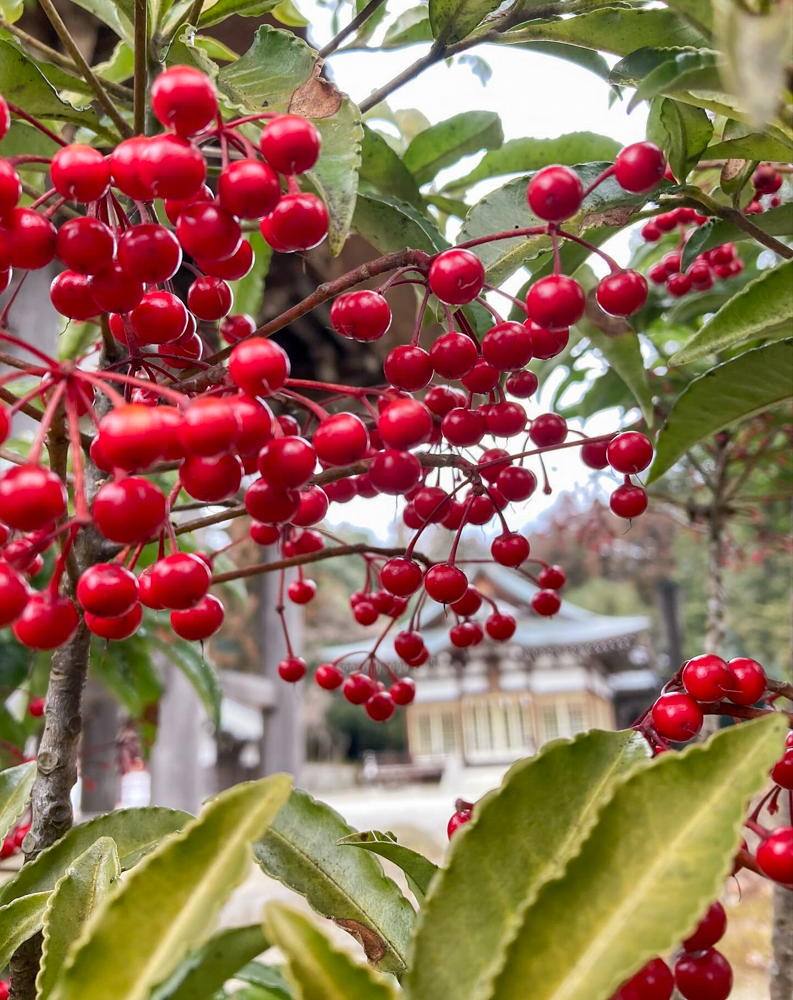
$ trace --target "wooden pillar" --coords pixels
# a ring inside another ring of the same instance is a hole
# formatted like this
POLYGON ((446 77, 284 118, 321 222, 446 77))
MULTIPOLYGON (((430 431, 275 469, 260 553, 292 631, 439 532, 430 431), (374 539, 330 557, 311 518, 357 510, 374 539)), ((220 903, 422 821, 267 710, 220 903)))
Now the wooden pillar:
POLYGON ((151 804, 180 809, 196 814, 201 803, 214 789, 208 787, 199 758, 199 750, 207 720, 205 711, 194 689, 182 672, 167 661, 158 657, 164 681, 164 692, 160 703, 158 732, 151 758, 151 804))
POLYGON ((117 703, 112 695, 95 681, 89 679, 84 693, 83 704, 83 731, 81 749, 81 771, 82 781, 80 809, 83 814, 95 814, 108 812, 115 808, 119 800, 120 780, 117 741, 119 720, 117 703))

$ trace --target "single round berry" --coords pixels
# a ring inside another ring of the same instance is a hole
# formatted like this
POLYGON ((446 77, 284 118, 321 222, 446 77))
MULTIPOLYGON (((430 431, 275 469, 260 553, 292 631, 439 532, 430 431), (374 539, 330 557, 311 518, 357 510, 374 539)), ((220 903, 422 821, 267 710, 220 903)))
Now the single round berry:
POLYGON ((365 710, 367 714, 373 721, 382 722, 388 721, 394 713, 395 709, 395 703, 390 693, 383 691, 378 691, 369 698, 365 704, 365 710))
POLYGON ((543 360, 547 360, 560 354, 568 344, 569 334, 568 329, 554 330, 549 330, 530 319, 525 324, 532 334, 532 349, 534 358, 543 360))
POLYGON ((561 222, 573 216, 581 206, 584 193, 583 185, 578 175, 569 167, 561 165, 552 165, 539 170, 528 184, 527 199, 531 210, 541 219, 551 222, 561 222))
POLYGON ((610 1000, 670 1000, 674 989, 674 979, 671 971, 666 963, 660 958, 654 958, 620 988, 620 989, 610 1000))
POLYGON ((684 742, 690 739, 700 731, 703 721, 703 714, 697 702, 687 694, 680 692, 670 692, 660 696, 653 706, 651 712, 653 724, 657 732, 662 738, 676 742, 684 742))
POLYGON ((431 414, 424 404, 414 399, 405 398, 395 400, 387 405, 380 415, 378 421, 378 432, 383 442, 389 447, 401 450, 407 450, 427 441, 431 435, 433 424, 431 414))
POLYGON ((212 503, 234 496, 240 488, 243 472, 242 465, 238 456, 226 453, 209 457, 198 455, 187 455, 180 468, 180 478, 184 490, 194 499, 212 503))
POLYGON ((336 332, 345 337, 363 343, 373 342, 381 338, 387 331, 391 323, 391 310, 385 298, 376 291, 362 290, 343 294, 334 300, 330 314, 331 323, 336 332))
POLYGON ((253 318, 247 314, 236 314, 225 317, 221 320, 219 329, 222 337, 228 344, 233 345, 245 338, 250 336, 255 332, 256 324, 253 318))
POLYGON ((312 485, 300 490, 300 507, 292 519, 292 523, 301 527, 308 527, 316 524, 323 520, 327 513, 329 505, 329 499, 324 490, 319 485, 312 485))
POLYGON ((610 495, 610 508, 615 515, 627 519, 631 519, 639 516, 646 510, 648 503, 647 495, 644 489, 638 486, 626 484, 619 487, 610 495))
POLYGON ((111 262, 116 246, 115 236, 110 228, 98 219, 90 217, 82 217, 74 219, 70 219, 63 223, 58 230, 56 244, 56 255, 69 269, 79 274, 90 275, 102 270, 111 262))
POLYGON ((646 279, 640 274, 632 269, 614 273, 602 279, 597 287, 596 294, 597 301, 601 308, 607 313, 614 316, 628 316, 638 311, 646 302, 648 291, 646 279))
POLYGON ((557 414, 550 413, 540 415, 533 420, 529 431, 529 435, 533 443, 539 447, 552 447, 562 443, 566 439, 568 430, 566 421, 557 414))
POLYGON ((185 610, 171 612, 170 619, 171 625, 175 633, 187 641, 202 641, 208 639, 221 628, 224 618, 224 608, 222 602, 215 596, 207 594, 192 608, 185 610))
POLYGON ((607 461, 615 471, 624 474, 637 474, 647 468, 652 460, 653 452, 652 444, 646 436, 638 432, 630 431, 618 435, 607 444, 607 461))
POLYGON ((468 585, 468 580, 464 572, 457 567, 447 564, 436 564, 427 571, 424 578, 424 587, 429 597, 441 604, 450 604, 461 599, 466 592, 468 585))
POLYGON ((485 417, 480 409, 474 410, 462 407, 456 407, 448 412, 442 420, 441 429, 443 437, 451 444, 458 447, 469 447, 479 443, 486 433, 487 428, 485 417))
POLYGON ((786 790, 793 791, 793 750, 788 750, 772 769, 771 776, 772 780, 778 785, 786 790))
POLYGON ((140 148, 138 167, 140 180, 153 194, 160 198, 187 199, 202 189, 206 178, 206 165, 203 155, 198 147, 182 137, 171 134, 162 134, 151 138, 140 148))
POLYGON ((366 675, 359 673, 355 673, 348 676, 344 682, 342 691, 346 700, 352 704, 360 705, 366 703, 373 695, 377 689, 374 681, 366 675))
POLYGON ((420 587, 422 580, 422 571, 420 565, 410 559, 402 557, 395 557, 390 559, 383 565, 380 576, 382 586, 390 593, 398 597, 409 597, 420 587))
POLYGON ((21 193, 21 181, 15 168, 5 159, 0 159, 0 217, 5 215, 17 206, 21 193))
POLYGON ((62 196, 73 201, 87 203, 92 202, 102 197, 108 189, 111 178, 110 164, 99 150, 86 145, 72 144, 59 149, 53 157, 50 168, 52 184, 62 196))
POLYGON ((55 255, 57 236, 55 227, 51 221, 32 209, 18 206, 3 216, 0 225, 0 243, 3 247, 12 266, 25 270, 35 270, 45 267, 52 262, 55 255))
POLYGON ((289 488, 283 490, 272 486, 261 479, 256 481, 247 489, 244 500, 247 511, 253 518, 266 524, 282 524, 290 521, 300 509, 300 494, 298 490, 289 488))
POLYGON ((257 523, 256 521, 251 521, 249 528, 249 533, 253 541, 262 546, 267 546, 275 544, 281 536, 280 529, 274 525, 257 523))
POLYGON ((673 297, 681 297, 687 294, 691 289, 691 279, 687 274, 673 273, 667 278, 667 290, 673 297))
POLYGON ((321 137, 319 132, 313 124, 304 118, 296 115, 281 115, 273 120, 263 128, 260 139, 260 146, 262 154, 272 168, 283 175, 301 174, 309 170, 315 165, 320 153, 321 137))
POLYGON ((513 616, 495 612, 486 619, 485 628, 489 637, 496 641, 507 641, 514 635, 517 625, 515 618, 513 616))
POLYGON ((536 592, 532 598, 531 604, 535 613, 543 617, 550 617, 557 613, 561 605, 561 601, 555 589, 543 589, 536 592))
POLYGON ((298 579, 290 583, 287 589, 289 600, 298 605, 304 605, 309 603, 315 597, 317 590, 317 585, 313 580, 305 579, 298 579))
POLYGON ((650 142, 645 141, 632 144, 621 150, 616 159, 614 169, 616 180, 623 189, 633 193, 642 193, 651 189, 663 178, 666 165, 664 155, 660 148, 650 142))
POLYGON ((520 502, 529 498, 535 491, 537 483, 534 473, 522 466, 511 466, 500 471, 496 481, 496 486, 500 493, 510 502, 520 502))
POLYGON ((709 908, 691 935, 683 941, 683 946, 687 952, 697 952, 713 947, 723 936, 726 930, 727 918, 725 911, 721 903, 716 901, 709 908))
POLYGON ((425 647, 422 636, 418 632, 406 631, 399 632, 394 640, 394 647, 398 656, 406 662, 413 660, 420 656, 425 647))
POLYGON ((465 809, 454 812, 447 825, 447 836, 450 841, 452 836, 462 827, 471 821, 472 813, 470 809, 465 809))
POLYGON ((203 202, 198 202, 188 206, 182 211, 176 224, 176 234, 179 242, 184 250, 195 258, 216 261, 228 260, 241 247, 242 235, 239 224, 233 215, 220 205, 203 202))
POLYGON ((359 461, 364 455, 369 445, 369 437, 365 426, 359 417, 351 413, 338 413, 324 419, 315 430, 312 442, 318 458, 323 464, 331 466, 343 466, 359 461))
POLYGON ((41 718, 44 714, 46 707, 46 698, 40 697, 31 699, 31 700, 28 706, 28 713, 34 718, 41 718))
POLYGON ((63 484, 57 475, 44 467, 26 464, 12 467, 0 475, 0 520, 7 526, 23 531, 31 531, 44 528, 62 516, 66 510, 66 492, 63 484))
POLYGON ((144 292, 144 287, 143 283, 129 276, 116 259, 100 271, 90 276, 90 290, 97 307, 103 311, 111 313, 126 313, 133 309, 141 302, 144 292))
POLYGON ((581 458, 585 465, 593 469, 600 470, 604 469, 608 464, 607 450, 609 442, 603 441, 589 441, 584 443, 581 449, 581 458))
POLYGON ((685 953, 675 962, 675 984, 685 1000, 727 1000, 732 990, 733 978, 732 968, 726 958, 713 948, 702 952, 693 954, 685 953))
POLYGON ((531 333, 525 324, 513 322, 502 322, 490 329, 485 335, 482 341, 482 353, 485 360, 492 366, 500 371, 517 371, 525 367, 532 356, 532 340, 531 333))
POLYGON ((182 251, 176 236, 163 226, 153 223, 145 223, 128 228, 119 239, 118 257, 122 267, 131 277, 146 284, 154 284, 168 280, 176 274, 182 261, 182 251))
POLYGON ((793 885, 793 827, 777 827, 758 847, 756 855, 758 864, 763 872, 770 878, 785 885, 793 885))
POLYGON ((304 677, 307 669, 305 661, 301 658, 292 656, 285 659, 280 662, 277 669, 281 679, 289 683, 297 683, 304 677))
POLYGON ((472 339, 464 334, 456 332, 449 332, 438 338, 433 345, 430 351, 430 359, 435 373, 443 378, 452 379, 460 379, 471 371, 477 359, 477 350, 476 345, 472 339))
POLYGON ((520 534, 506 532, 493 540, 491 544, 491 555, 496 562, 503 566, 516 567, 523 563, 530 553, 530 546, 528 540, 520 534))
POLYGON ((202 130, 215 119, 217 112, 217 99, 211 82, 205 74, 190 66, 179 65, 170 67, 158 75, 152 84, 150 93, 151 107, 161 124, 184 136, 192 135, 202 130))
MULTIPOLYGON (((493 390, 500 380, 500 373, 499 369, 490 364, 482 357, 477 357, 473 367, 461 380, 464 387, 471 393, 488 394, 493 390)), ((460 406, 464 404, 466 398, 462 397, 456 405, 460 406)))
POLYGON ((120 544, 129 544, 149 539, 160 530, 166 515, 166 502, 162 492, 147 479, 135 476, 106 483, 97 491, 92 510, 93 521, 104 537, 120 544))
POLYGON ((268 338, 252 337, 235 346, 229 359, 229 373, 235 384, 244 392, 252 396, 266 396, 278 391, 284 384, 290 373, 290 364, 288 356, 280 346, 268 338))
POLYGON ((395 348, 389 353, 384 362, 384 375, 389 384, 396 388, 411 392, 424 388, 430 382, 433 372, 433 368, 429 353, 415 345, 403 345, 395 348))
POLYGON ((99 432, 101 439, 102 454, 112 466, 129 471, 147 468, 162 457, 163 440, 160 432, 161 424, 157 409, 145 405, 131 403, 117 408, 103 417, 99 424, 99 432))
POLYGON ((122 193, 130 198, 140 201, 150 200, 153 196, 153 191, 143 179, 140 172, 141 158, 150 140, 147 136, 135 136, 119 143, 113 150, 110 156, 110 166, 113 183, 122 193))
POLYGON ((415 684, 411 678, 403 678, 392 685, 389 690, 390 695, 395 704, 402 706, 408 705, 412 703, 415 697, 415 684))
POLYGON ((196 555, 185 553, 173 553, 155 563, 152 568, 152 592, 157 601, 165 608, 173 610, 183 610, 195 606, 207 593, 211 580, 211 572, 206 563, 196 555))
POLYGON ((229 285, 221 278, 210 276, 202 276, 194 281, 189 288, 187 297, 188 307, 195 317, 201 320, 211 322, 221 319, 230 313, 233 303, 233 296, 229 285))
POLYGON ((280 489, 294 488, 304 485, 313 474, 316 464, 316 453, 310 443, 301 437, 287 435, 270 440, 261 450, 258 457, 258 468, 263 478, 270 486, 280 489))
POLYGON ((177 340, 184 335, 188 327, 188 314, 182 300, 169 291, 153 290, 145 293, 140 302, 130 313, 129 322, 138 341, 144 344, 166 344, 177 340))
MULTIPOLYGON (((767 686, 767 676, 762 666, 755 660, 744 657, 738 657, 726 663, 732 677, 726 689, 726 694, 729 700, 736 704, 747 706, 755 705, 764 696, 767 686)), ((0 511, 0 519, 3 519, 0 511)))
POLYGON ((24 610, 29 598, 29 593, 27 585, 22 577, 7 563, 0 561, 0 628, 12 624, 24 610))
POLYGON ((128 638, 136 632, 142 621, 142 605, 138 602, 131 610, 124 615, 112 618, 106 618, 85 612, 85 623, 91 633, 109 641, 120 641, 128 638))
POLYGON ((555 564, 542 569, 538 577, 541 588, 558 591, 566 584, 566 576, 563 569, 555 564))
POLYGON ((22 613, 16 620, 13 626, 13 632, 18 641, 28 648, 45 650, 54 649, 66 643, 76 630, 80 619, 74 603, 65 597, 46 591, 31 595, 22 613))
POLYGON ((428 279, 430 289, 442 302, 453 305, 462 305, 470 302, 479 295, 483 287, 485 275, 484 267, 478 257, 468 250, 459 248, 452 248, 439 254, 433 261, 430 267, 428 279))
POLYGON ((260 231, 269 245, 279 252, 305 251, 314 248, 324 240, 328 232, 329 218, 327 209, 321 198, 309 193, 296 193, 283 196, 271 214, 261 220, 260 231))
POLYGON ((76 595, 79 602, 86 612, 109 618, 125 615, 138 602, 138 585, 136 577, 127 569, 121 565, 110 563, 100 563, 87 568, 81 575, 77 584, 76 595))
POLYGON ((241 159, 230 163, 222 169, 218 182, 218 198, 222 206, 233 215, 239 218, 258 220, 271 213, 276 206, 281 196, 280 184, 277 176, 270 166, 258 160, 250 159, 241 159))
POLYGON ((315 676, 315 680, 320 687, 326 690, 334 690, 341 686, 344 680, 344 674, 339 668, 331 664, 323 664, 316 669, 315 676))
POLYGON ((50 287, 50 299, 57 312, 64 316, 74 320, 83 321, 96 316, 99 312, 90 289, 89 280, 87 276, 67 270, 60 273, 53 280, 50 287))
MULTIPOLYGON (((564 330, 579 321, 583 315, 586 301, 583 289, 577 281, 565 275, 549 275, 534 283, 529 290, 526 302, 530 318, 541 327, 551 332, 564 330)), ((535 356, 539 356, 537 352, 535 347, 535 356)))
POLYGON ((370 462, 368 473, 371 482, 378 492, 388 495, 399 496, 408 493, 415 488, 421 478, 421 465, 418 458, 410 452, 394 449, 387 449, 376 454, 370 462))
POLYGON ((719 701, 724 696, 726 688, 730 688, 731 674, 726 662, 719 657, 712 654, 703 654, 693 658, 687 662, 682 672, 682 678, 685 689, 697 701, 706 703, 719 701))

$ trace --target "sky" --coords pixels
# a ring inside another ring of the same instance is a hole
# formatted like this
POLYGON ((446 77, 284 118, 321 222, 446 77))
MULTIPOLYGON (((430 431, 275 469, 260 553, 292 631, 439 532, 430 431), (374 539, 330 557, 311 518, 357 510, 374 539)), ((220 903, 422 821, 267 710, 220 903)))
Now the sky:
MULTIPOLYGON (((624 102, 608 103, 609 86, 593 74, 560 59, 505 46, 488 45, 474 50, 489 63, 493 74, 485 87, 466 64, 436 64, 387 98, 392 109, 419 108, 432 125, 467 110, 496 111, 501 117, 505 140, 527 136, 552 137, 584 130, 611 136, 626 144, 645 139, 646 107, 644 103, 627 116, 624 102)), ((556 502, 561 492, 573 492, 582 506, 596 495, 603 499, 619 484, 617 478, 592 472, 580 462, 578 449, 561 450, 547 465, 554 492, 546 497, 539 489, 526 504, 511 506, 510 527, 529 529, 556 502)), ((420 45, 397 51, 370 53, 337 51, 327 60, 336 85, 358 102, 414 62, 427 48, 420 45)), ((394 498, 380 497, 373 500, 354 500, 346 505, 332 504, 328 519, 331 524, 365 526, 383 540, 393 534, 394 498)), ((333 35, 330 9, 300 0, 300 8, 312 22, 311 42, 321 48, 333 35)), ((592 435, 620 430, 622 419, 620 413, 613 409, 585 423, 570 423, 592 435)), ((536 398, 525 404, 530 417, 547 411, 554 378, 552 374, 536 398)), ((605 247, 620 261, 628 258, 628 235, 623 234, 605 247)), ((466 158, 446 173, 460 176, 471 170, 484 153, 466 158)), ((507 177, 477 185, 477 198, 507 181, 507 177)), ((415 5, 391 1, 388 11, 395 15, 415 5)), ((503 287, 514 292, 525 280, 519 274, 503 287)), ((496 522, 489 528, 494 534, 501 530, 496 522)), ((540 478, 540 467, 529 464, 540 478)), ((382 28, 374 37, 374 45, 382 34, 382 28)))

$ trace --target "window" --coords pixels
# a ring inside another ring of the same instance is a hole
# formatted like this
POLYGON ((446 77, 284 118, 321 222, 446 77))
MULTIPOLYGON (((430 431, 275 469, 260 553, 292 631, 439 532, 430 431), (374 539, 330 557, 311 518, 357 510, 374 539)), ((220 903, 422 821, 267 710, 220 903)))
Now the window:
POLYGON ((585 720, 585 708, 581 705, 576 704, 567 706, 568 722, 568 728, 571 736, 584 731, 586 727, 585 720))
POLYGON ((442 756, 456 753, 458 744, 456 712, 449 710, 445 711, 439 708, 431 708, 418 714, 415 732, 415 745, 412 751, 418 756, 442 756))
POLYGON ((557 708, 556 704, 542 708, 541 713, 541 734, 542 742, 547 742, 556 738, 559 736, 559 722, 557 708))
POLYGON ((569 703, 560 701, 553 704, 547 704, 542 707, 540 714, 540 733, 542 743, 547 742, 558 737, 571 737, 585 730, 587 726, 587 715, 585 706, 579 703, 569 703))

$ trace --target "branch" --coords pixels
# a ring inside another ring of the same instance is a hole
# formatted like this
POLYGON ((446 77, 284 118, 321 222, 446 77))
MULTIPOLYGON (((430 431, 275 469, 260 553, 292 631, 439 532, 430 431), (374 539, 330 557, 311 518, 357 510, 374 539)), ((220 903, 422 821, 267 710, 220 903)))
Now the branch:
POLYGON ((145 126, 147 79, 148 60, 147 56, 148 42, 148 0, 135 0, 134 19, 134 133, 138 135, 144 134, 145 126))
POLYGON ((319 58, 323 59, 335 51, 343 41, 358 29, 383 4, 384 0, 369 0, 365 7, 325 46, 318 53, 319 58))
MULTIPOLYGON (((357 543, 352 545, 341 545, 315 552, 247 567, 212 576, 212 583, 216 584, 304 565, 346 555, 371 554, 392 557, 404 556, 407 551, 406 547, 387 547, 375 546, 368 543, 357 543)), ((413 551, 410 557, 428 567, 433 565, 433 561, 420 553, 413 551)))
POLYGON ((767 688, 775 694, 793 701, 793 683, 786 682, 773 679, 767 679, 767 688))
POLYGON ((39 0, 40 4, 65 48, 85 80, 91 88, 97 99, 118 129, 122 137, 127 138, 133 136, 133 131, 122 115, 105 89, 102 83, 90 67, 58 12, 52 0, 39 0))
POLYGON ((757 241, 784 259, 793 259, 793 250, 765 232, 739 211, 720 204, 696 187, 684 187, 681 193, 686 196, 686 200, 705 210, 709 214, 714 215, 734 225, 745 232, 757 241))

